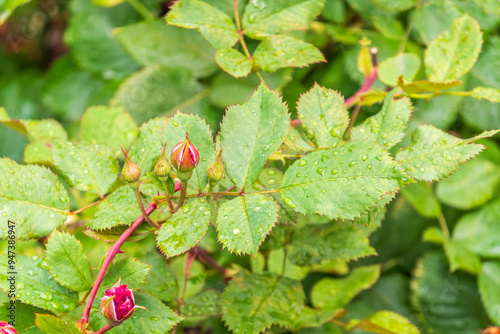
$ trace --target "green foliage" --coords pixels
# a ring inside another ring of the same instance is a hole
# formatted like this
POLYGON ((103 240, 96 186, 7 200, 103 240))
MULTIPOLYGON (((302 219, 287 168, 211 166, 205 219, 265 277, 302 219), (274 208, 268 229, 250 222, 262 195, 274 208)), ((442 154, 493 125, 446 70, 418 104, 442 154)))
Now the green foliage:
POLYGON ((413 54, 406 53, 398 56, 392 57, 387 59, 380 64, 378 74, 380 81, 389 86, 396 86, 400 75, 403 75, 405 79, 411 82, 414 78, 418 71, 420 67, 420 59, 417 55, 413 54))
POLYGON ((76 326, 70 323, 65 322, 62 320, 54 316, 38 314, 35 322, 37 327, 45 333, 50 334, 54 333, 55 334, 76 334, 80 333, 76 326))
POLYGON ((489 316, 492 320, 495 325, 500 325, 500 314, 499 293, 498 289, 500 273, 500 264, 494 261, 490 261, 484 263, 481 268, 478 279, 479 283, 479 287, 482 299, 489 316))
POLYGON ((353 320, 345 327, 351 330, 356 329, 360 329, 375 333, 390 334, 418 334, 420 333, 416 326, 412 324, 409 320, 396 313, 388 311, 380 311, 363 320, 353 320))
POLYGON ((230 48, 225 48, 217 50, 216 57, 217 64, 224 70, 236 78, 241 77, 246 77, 250 73, 252 66, 252 62, 248 59, 240 52, 234 49, 230 48))

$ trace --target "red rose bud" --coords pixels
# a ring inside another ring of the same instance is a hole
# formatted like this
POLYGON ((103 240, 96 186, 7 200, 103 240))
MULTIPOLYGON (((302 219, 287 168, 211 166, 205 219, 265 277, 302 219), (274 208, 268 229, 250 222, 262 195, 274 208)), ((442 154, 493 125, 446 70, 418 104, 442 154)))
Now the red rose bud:
POLYGON ((111 326, 118 326, 124 321, 132 316, 136 309, 140 308, 145 309, 144 307, 135 305, 135 300, 132 291, 125 285, 121 285, 119 280, 115 285, 106 291, 100 305, 101 314, 106 318, 111 326))
POLYGON ((121 148, 123 153, 125 157, 125 163, 122 170, 122 177, 126 182, 131 183, 138 181, 141 175, 141 172, 139 167, 128 158, 128 151, 123 150, 123 148, 121 148))
POLYGON ((194 145, 190 141, 186 133, 186 141, 179 143, 172 149, 171 156, 171 162, 175 169, 176 168, 179 173, 177 173, 179 178, 185 181, 190 178, 192 170, 198 165, 200 159, 198 151, 194 145))
POLYGON ((158 177, 161 181, 166 181, 171 170, 171 168, 170 164, 168 160, 165 156, 166 144, 165 144, 161 155, 155 166, 154 171, 154 172, 158 177))
POLYGON ((17 330, 11 325, 9 323, 2 321, 0 321, 0 334, 17 334, 17 330))
POLYGON ((207 175, 209 180, 212 185, 218 182, 224 177, 225 171, 225 166, 223 162, 221 154, 222 150, 218 152, 215 162, 214 162, 208 167, 207 171, 207 175))

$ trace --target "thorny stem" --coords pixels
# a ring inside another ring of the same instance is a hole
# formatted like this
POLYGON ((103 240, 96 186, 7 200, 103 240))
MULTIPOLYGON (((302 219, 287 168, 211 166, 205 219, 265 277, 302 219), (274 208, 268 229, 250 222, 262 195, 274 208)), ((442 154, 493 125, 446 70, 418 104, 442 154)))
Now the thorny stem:
POLYGON ((438 218, 439 223, 442 230, 445 235, 445 236, 449 237, 450 235, 449 229, 448 229, 446 221, 443 214, 441 213, 438 218))
POLYGON ((114 327, 110 325, 108 324, 106 325, 97 331, 92 334, 101 334, 106 332, 112 329, 114 327))
POLYGON ((221 273, 221 275, 225 276, 227 272, 227 270, 219 265, 205 250, 200 248, 196 245, 192 250, 193 252, 196 256, 199 261, 206 263, 210 265, 214 268, 221 273))
POLYGON ((366 76, 364 83, 356 93, 345 101, 346 108, 350 108, 353 105, 358 101, 360 95, 370 90, 373 85, 378 77, 378 59, 377 57, 378 49, 374 47, 369 51, 372 55, 372 59, 373 69, 372 73, 366 76))
POLYGON ((136 196, 139 207, 141 211, 142 215, 149 224, 154 227, 158 229, 160 227, 152 221, 149 216, 145 211, 144 207, 140 193, 139 188, 138 188, 134 190, 134 192, 136 196))
MULTIPOLYGON (((94 300, 101 283, 108 268, 110 264, 119 250, 122 245, 126 240, 133 232, 144 220, 144 216, 142 215, 133 222, 133 223, 116 241, 111 247, 108 251, 104 260, 103 263, 88 299, 86 305, 84 312, 80 321, 83 326, 88 322, 89 318, 89 314, 94 300)), ((157 207, 155 203, 153 203, 145 210, 146 216, 152 213, 157 207)))

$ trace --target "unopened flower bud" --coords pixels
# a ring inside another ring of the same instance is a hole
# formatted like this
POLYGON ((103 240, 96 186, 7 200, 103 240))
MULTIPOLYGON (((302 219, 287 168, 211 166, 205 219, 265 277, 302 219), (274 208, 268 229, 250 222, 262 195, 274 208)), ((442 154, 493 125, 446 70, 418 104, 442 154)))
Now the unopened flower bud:
POLYGON ((158 177, 161 181, 166 181, 171 170, 171 166, 168 160, 165 155, 166 145, 167 144, 165 144, 161 155, 155 166, 154 171, 154 172, 158 177))
POLYGON ((175 169, 178 171, 177 175, 181 180, 186 181, 191 177, 192 171, 198 164, 200 159, 198 151, 194 145, 190 141, 186 133, 186 140, 177 144, 172 150, 171 155, 171 162, 175 169))
POLYGON ((209 181, 212 185, 218 182, 224 177, 225 171, 225 166, 223 162, 221 154, 222 150, 218 152, 215 162, 214 162, 209 166, 207 170, 207 174, 209 181))
POLYGON ((122 147, 122 151, 125 157, 125 163, 122 170, 122 179, 129 183, 133 183, 139 180, 141 173, 140 169, 137 164, 133 163, 129 158, 128 155, 128 151, 124 151, 122 147))
POLYGON ((115 285, 106 291, 100 305, 101 314, 106 318, 111 326, 118 326, 124 321, 132 316, 136 309, 140 308, 145 309, 144 307, 135 305, 135 300, 132 291, 125 285, 120 285, 120 279, 115 285))
POLYGON ((0 321, 0 334, 17 334, 17 330, 11 325, 8 323, 4 321, 0 321))

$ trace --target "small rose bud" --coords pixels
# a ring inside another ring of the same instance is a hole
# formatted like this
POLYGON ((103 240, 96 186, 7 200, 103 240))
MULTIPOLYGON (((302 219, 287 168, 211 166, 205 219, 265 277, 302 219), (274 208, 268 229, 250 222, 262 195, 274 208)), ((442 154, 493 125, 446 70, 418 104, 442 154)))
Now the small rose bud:
POLYGON ((122 179, 129 183, 133 183, 139 180, 141 173, 140 168, 128 158, 128 151, 126 151, 122 148, 121 148, 123 153, 125 157, 125 163, 122 170, 122 179))
POLYGON ((223 150, 220 150, 217 155, 215 162, 214 162, 208 167, 207 171, 207 175, 210 183, 213 185, 218 182, 224 177, 225 171, 225 166, 223 162, 221 154, 223 150))
POLYGON ((135 300, 132 291, 125 285, 120 285, 120 279, 115 285, 106 291, 100 305, 101 314, 106 318, 111 326, 117 326, 127 319, 131 317, 137 308, 145 309, 144 307, 135 305, 135 300))
POLYGON ((191 177, 192 171, 198 164, 200 159, 198 151, 194 145, 190 141, 186 133, 186 141, 179 143, 172 149, 171 156, 171 162, 174 167, 178 171, 177 175, 181 180, 186 181, 191 177))
POLYGON ((8 323, 4 321, 0 321, 0 334, 17 334, 17 330, 11 325, 8 323))
POLYGON ((171 166, 168 160, 165 155, 166 145, 167 144, 165 144, 161 155, 155 166, 154 171, 155 173, 161 181, 166 181, 171 170, 171 166))

